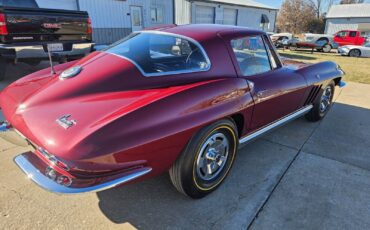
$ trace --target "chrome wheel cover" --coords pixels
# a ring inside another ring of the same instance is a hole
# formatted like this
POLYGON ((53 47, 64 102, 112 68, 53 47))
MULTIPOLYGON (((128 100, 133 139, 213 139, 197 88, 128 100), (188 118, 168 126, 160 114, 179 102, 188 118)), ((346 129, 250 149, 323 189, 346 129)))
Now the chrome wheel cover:
POLYGON ((323 113, 330 107, 332 98, 332 88, 329 86, 325 88, 323 93, 321 97, 320 104, 320 112, 323 113))
POLYGON ((226 136, 222 133, 215 133, 206 140, 201 147, 197 157, 196 166, 196 170, 197 176, 203 180, 208 181, 212 180, 217 177, 224 168, 226 164, 229 155, 230 145, 229 141, 226 136))
POLYGON ((331 46, 327 44, 327 45, 324 46, 323 49, 324 52, 330 52, 331 50, 331 46))
POLYGON ((360 57, 360 51, 356 49, 350 51, 350 56, 353 57, 360 57))

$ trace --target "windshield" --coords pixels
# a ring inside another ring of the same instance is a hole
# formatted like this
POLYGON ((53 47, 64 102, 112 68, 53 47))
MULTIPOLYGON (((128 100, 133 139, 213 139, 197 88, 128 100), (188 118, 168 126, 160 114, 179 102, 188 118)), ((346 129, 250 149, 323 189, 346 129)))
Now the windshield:
POLYGON ((138 33, 134 33, 122 40, 114 44, 105 51, 128 59, 136 65, 145 76, 155 76, 171 74, 192 72, 199 71, 207 71, 210 67, 210 63, 202 47, 196 42, 188 38, 181 37, 176 35, 168 34, 160 32, 142 32, 138 33))
POLYGON ((15 7, 21 7, 34 8, 38 8, 38 6, 35 0, 0 0, 0 6, 15 7))

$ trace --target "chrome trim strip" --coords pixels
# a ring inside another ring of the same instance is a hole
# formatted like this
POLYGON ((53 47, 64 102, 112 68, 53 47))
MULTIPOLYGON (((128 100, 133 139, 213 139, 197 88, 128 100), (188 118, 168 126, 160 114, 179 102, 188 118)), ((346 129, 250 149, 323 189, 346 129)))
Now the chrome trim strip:
POLYGON ((241 138, 239 141, 240 144, 243 144, 248 142, 260 136, 265 133, 274 129, 286 123, 303 115, 309 112, 313 107, 313 105, 309 105, 307 106, 302 108, 291 114, 286 116, 283 118, 264 127, 246 136, 241 138))
POLYGON ((61 185, 50 179, 42 173, 30 163, 26 157, 22 155, 18 155, 14 160, 17 165, 18 165, 27 176, 31 180, 42 188, 51 192, 63 194, 77 194, 91 192, 96 192, 112 188, 124 183, 126 183, 142 176, 150 172, 153 168, 144 168, 140 169, 133 173, 117 179, 97 185, 89 187, 82 188, 78 188, 68 187, 61 185))
MULTIPOLYGON (((22 45, 18 46, 12 45, 0 45, 0 49, 10 49, 15 50, 16 54, 16 58, 22 59, 23 58, 47 58, 48 54, 44 49, 42 45, 22 45)), ((89 53, 90 53, 92 47, 93 47, 94 43, 75 43, 73 44, 72 45, 72 49, 69 51, 55 52, 61 55, 71 55, 69 56, 78 55, 85 55, 89 53)), ((53 43, 57 43, 59 42, 55 42, 53 43)), ((60 42, 58 43, 62 43, 64 42, 60 42)))
MULTIPOLYGON (((140 66, 140 65, 133 60, 127 57, 116 54, 108 51, 110 47, 105 50, 104 52, 111 54, 124 59, 130 62, 137 67, 143 76, 148 77, 162 76, 180 74, 190 73, 205 72, 210 70, 212 65, 212 64, 205 50, 201 44, 197 41, 196 40, 186 36, 162 31, 138 31, 132 33, 135 34, 145 33, 154 34, 158 34, 170 36, 184 39, 189 41, 195 44, 201 51, 206 60, 207 64, 207 68, 203 69, 195 70, 187 70, 173 71, 158 73, 146 73, 140 66)), ((118 42, 114 44, 118 44, 121 42, 118 42)))

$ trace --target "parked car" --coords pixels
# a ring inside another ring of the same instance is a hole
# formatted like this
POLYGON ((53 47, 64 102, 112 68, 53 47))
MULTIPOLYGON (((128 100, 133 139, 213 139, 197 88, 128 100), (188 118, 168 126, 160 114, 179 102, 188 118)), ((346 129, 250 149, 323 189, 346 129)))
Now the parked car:
POLYGON ((322 52, 329 53, 333 48, 337 48, 339 46, 333 40, 333 36, 325 34, 317 34, 307 33, 294 38, 290 41, 289 42, 289 48, 292 50, 296 50, 300 48, 308 48, 322 52))
POLYGON ((275 47, 279 48, 284 46, 284 45, 288 44, 287 41, 291 40, 293 37, 294 36, 290 33, 278 33, 270 36, 270 37, 272 41, 275 46, 275 47))
POLYGON ((173 184, 182 193, 194 198, 200 198, 214 191, 226 178, 236 158, 238 147, 287 122, 304 115, 310 121, 318 121, 326 115, 331 106, 336 85, 343 86, 342 78, 344 73, 337 64, 330 61, 312 64, 290 61, 282 62, 265 32, 242 27, 197 24, 147 31, 135 32, 101 52, 95 52, 81 60, 56 66, 57 74, 51 74, 50 69, 42 70, 20 79, 3 90, 0 96, 0 106, 7 121, 2 125, 5 137, 12 128, 33 146, 34 151, 18 155, 14 161, 36 184, 50 191, 60 193, 79 193, 104 190, 135 180, 142 180, 168 171, 173 184))
POLYGON ((49 57, 47 44, 52 43, 53 51, 60 51, 53 58, 57 61, 61 60, 65 61, 77 59, 83 57, 91 51, 93 45, 92 40, 92 34, 91 21, 88 16, 88 12, 63 10, 39 9, 36 0, 2 0, 0 3, 0 80, 4 80, 7 63, 14 63, 23 62, 34 65, 37 65, 40 61, 49 57))
POLYGON ((351 45, 343 46, 338 48, 338 53, 339 53, 344 56, 357 57, 370 57, 370 43, 368 43, 363 46, 359 46, 351 45))
POLYGON ((361 32, 356 30, 343 30, 338 32, 337 32, 334 37, 334 41, 340 45, 338 46, 354 45, 358 46, 362 46, 366 41, 368 39, 364 36, 361 36, 361 32))

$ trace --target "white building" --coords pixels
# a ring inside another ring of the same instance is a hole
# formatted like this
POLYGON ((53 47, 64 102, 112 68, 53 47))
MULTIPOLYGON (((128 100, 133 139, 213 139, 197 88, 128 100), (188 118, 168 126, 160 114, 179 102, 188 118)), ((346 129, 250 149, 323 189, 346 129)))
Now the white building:
POLYGON ((278 10, 260 3, 250 0, 174 0, 175 10, 175 23, 178 24, 201 23, 212 23, 234 25, 249 27, 264 30, 268 32, 273 32, 275 29, 275 24, 278 10))
POLYGON ((57 1, 53 0, 36 0, 40 8, 49 8, 66 9, 87 11, 92 21, 94 41, 98 44, 108 44, 116 41, 126 36, 133 31, 142 29, 148 27, 153 27, 168 24, 211 23, 236 25, 249 27, 257 29, 262 29, 266 31, 274 31, 277 13, 277 9, 249 0, 147 0, 61 0, 57 1))
POLYGON ((370 34, 370 4, 344 4, 342 5, 333 5, 328 12, 326 18, 326 24, 325 33, 330 34, 334 34, 341 30, 358 30, 365 34, 370 34))

